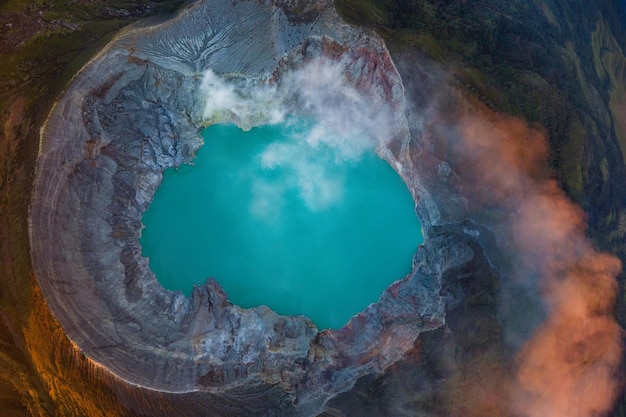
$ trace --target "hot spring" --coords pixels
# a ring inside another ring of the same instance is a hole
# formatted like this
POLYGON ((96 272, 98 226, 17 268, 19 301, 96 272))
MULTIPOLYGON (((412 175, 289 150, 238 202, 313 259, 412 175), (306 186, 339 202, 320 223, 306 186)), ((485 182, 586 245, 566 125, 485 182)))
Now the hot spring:
POLYGON ((165 288, 190 294, 193 286, 212 276, 224 287, 231 302, 245 308, 265 305, 283 315, 306 315, 320 328, 341 328, 354 315, 377 300, 386 286, 410 273, 412 257, 422 240, 421 226, 414 212, 414 202, 405 184, 388 163, 377 156, 373 149, 350 152, 349 138, 328 140, 327 132, 319 132, 314 124, 300 119, 288 119, 280 124, 257 127, 246 132, 233 125, 213 125, 203 130, 204 144, 198 152, 193 164, 167 170, 150 206, 144 215, 141 242, 144 256, 150 257, 150 267, 165 288))

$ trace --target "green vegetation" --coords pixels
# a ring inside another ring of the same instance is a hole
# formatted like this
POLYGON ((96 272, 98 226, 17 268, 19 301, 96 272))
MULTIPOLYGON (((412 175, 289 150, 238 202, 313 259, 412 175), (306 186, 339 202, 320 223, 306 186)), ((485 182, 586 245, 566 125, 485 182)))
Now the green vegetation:
MULTIPOLYGON (((55 97, 77 70, 121 28, 143 16, 172 12, 181 4, 180 0, 164 0, 157 2, 106 1, 102 0, 92 1, 80 0, 73 2, 63 2, 10 0, 0 6, 0 13, 5 13, 2 21, 11 26, 5 35, 10 44, 0 44, 0 94, 4 97, 15 92, 32 102, 55 97), (18 45, 10 45, 11 38, 18 45)), ((0 107, 8 101, 2 100, 0 107)))
MULTIPOLYGON (((563 155, 562 171, 564 174, 564 178, 571 195, 577 200, 581 200, 583 196, 583 180, 580 162, 583 159, 585 138, 586 133, 583 127, 578 120, 573 120, 569 126, 569 140, 564 143, 561 154, 563 155)), ((607 177, 608 175, 608 164, 605 158, 602 165, 605 167, 607 177)))

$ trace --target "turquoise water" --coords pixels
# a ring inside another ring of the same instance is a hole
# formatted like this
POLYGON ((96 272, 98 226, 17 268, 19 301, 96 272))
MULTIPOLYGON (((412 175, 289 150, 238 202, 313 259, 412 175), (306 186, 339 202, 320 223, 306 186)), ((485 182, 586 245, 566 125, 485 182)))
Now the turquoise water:
POLYGON ((422 240, 420 224, 413 210, 414 204, 406 186, 390 166, 372 151, 357 155, 351 155, 346 147, 311 135, 311 127, 299 122, 299 126, 289 123, 255 128, 247 133, 232 125, 214 125, 204 130, 205 143, 198 153, 193 165, 167 170, 151 205, 143 217, 144 228, 141 239, 144 255, 150 258, 150 266, 164 287, 190 294, 193 285, 213 276, 227 291, 230 301, 245 308, 266 305, 278 313, 288 315, 305 314, 320 328, 341 328, 355 314, 377 300, 386 286, 410 273, 412 256, 422 240))

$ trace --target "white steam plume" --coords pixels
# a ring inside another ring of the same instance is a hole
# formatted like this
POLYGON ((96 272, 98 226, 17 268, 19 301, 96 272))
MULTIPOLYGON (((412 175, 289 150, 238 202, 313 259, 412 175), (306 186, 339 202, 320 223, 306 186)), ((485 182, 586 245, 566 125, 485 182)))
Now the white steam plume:
POLYGON ((379 91, 360 91, 350 79, 349 72, 351 63, 321 57, 309 60, 298 68, 285 74, 284 78, 272 85, 240 78, 233 78, 228 82, 211 71, 205 72, 200 93, 206 98, 203 116, 207 123, 232 122, 245 129, 258 125, 286 122, 290 140, 269 144, 259 157, 264 169, 281 169, 286 175, 270 184, 265 180, 259 178, 252 188, 254 200, 250 208, 252 214, 259 218, 274 219, 280 212, 282 197, 276 193, 284 193, 296 187, 299 195, 310 210, 322 210, 332 206, 343 198, 343 174, 337 167, 358 161, 364 153, 374 152, 392 138, 397 130, 388 105, 379 91), (290 113, 298 118, 285 118, 290 113))

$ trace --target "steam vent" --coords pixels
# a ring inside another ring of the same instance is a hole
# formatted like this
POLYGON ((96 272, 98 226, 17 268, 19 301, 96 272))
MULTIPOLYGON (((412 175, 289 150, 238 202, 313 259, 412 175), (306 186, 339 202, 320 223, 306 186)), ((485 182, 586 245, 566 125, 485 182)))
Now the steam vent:
MULTIPOLYGON (((396 415, 465 415, 468 398, 508 397, 513 386, 519 394, 505 404, 489 402, 494 408, 523 410, 526 398, 535 399, 544 389, 511 368, 515 360, 543 369, 533 350, 561 324, 550 315, 556 310, 580 323, 602 319, 601 340, 608 343, 600 362, 608 384, 621 355, 618 327, 610 317, 614 276, 620 271, 616 259, 596 253, 582 232, 583 217, 542 170, 546 155, 543 135, 522 121, 503 116, 459 94, 430 60, 418 54, 392 56, 382 39, 374 33, 348 25, 340 19, 331 1, 206 0, 191 4, 168 21, 144 21, 123 31, 81 70, 55 104, 43 128, 33 196, 29 213, 31 252, 35 274, 46 301, 79 354, 88 358, 94 377, 104 380, 124 406, 138 415, 199 416, 375 416, 359 410, 354 394, 378 386, 372 396, 407 403, 394 381, 402 380, 413 386, 410 414, 397 410, 396 415), (215 123, 231 123, 247 130, 285 116, 310 118, 341 133, 365 138, 344 146, 371 148, 399 174, 412 195, 425 238, 414 255, 411 273, 391 283, 376 303, 366 306, 341 329, 320 331, 306 316, 280 316, 265 306, 245 309, 231 303, 217 280, 209 279, 188 296, 161 287, 140 247, 142 219, 167 169, 191 162, 203 142, 201 130, 215 123), (564 282, 570 294, 588 293, 587 286, 603 289, 602 301, 595 300, 592 318, 543 295, 561 291, 564 282), (545 237, 556 205, 573 220, 558 236, 545 237), (458 383, 455 370, 476 365, 473 381, 458 383), (555 240, 571 242, 552 257, 555 240), (530 206, 543 210, 533 218, 530 206), (342 122, 333 119, 341 107, 342 122)), ((564 349, 593 334, 581 324, 580 333, 557 343, 564 349)), ((471 403, 478 415, 489 415, 487 404, 471 403)))

